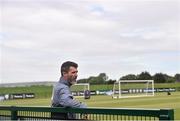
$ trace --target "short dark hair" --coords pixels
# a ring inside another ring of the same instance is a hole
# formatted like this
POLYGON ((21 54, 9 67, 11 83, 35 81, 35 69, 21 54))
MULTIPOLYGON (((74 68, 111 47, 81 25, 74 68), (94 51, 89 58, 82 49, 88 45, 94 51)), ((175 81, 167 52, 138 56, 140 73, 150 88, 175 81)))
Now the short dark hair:
POLYGON ((61 66, 61 76, 63 76, 63 72, 68 72, 70 67, 74 67, 77 68, 78 66, 78 64, 74 62, 68 61, 64 62, 61 66))

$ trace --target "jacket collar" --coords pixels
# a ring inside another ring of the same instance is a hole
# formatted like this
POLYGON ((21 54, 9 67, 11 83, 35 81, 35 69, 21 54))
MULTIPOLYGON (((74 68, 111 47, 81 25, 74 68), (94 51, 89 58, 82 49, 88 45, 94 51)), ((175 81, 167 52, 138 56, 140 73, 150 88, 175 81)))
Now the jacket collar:
POLYGON ((59 83, 62 83, 68 86, 69 88, 72 84, 67 80, 65 80, 63 79, 65 78, 61 77, 60 76, 59 83))

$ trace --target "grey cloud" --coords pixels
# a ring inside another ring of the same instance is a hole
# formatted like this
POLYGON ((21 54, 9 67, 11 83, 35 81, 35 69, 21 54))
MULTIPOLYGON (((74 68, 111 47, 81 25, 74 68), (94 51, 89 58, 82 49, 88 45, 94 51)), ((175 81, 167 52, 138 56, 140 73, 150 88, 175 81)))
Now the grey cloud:
MULTIPOLYGON (((67 60, 73 60, 79 62, 81 72, 80 78, 105 71, 110 77, 119 78, 119 75, 130 73, 138 73, 146 69, 153 72, 158 71, 157 66, 162 60, 162 53, 167 52, 178 53, 180 44, 179 41, 179 18, 179 2, 174 0, 158 1, 145 1, 141 0, 135 1, 130 0, 126 1, 112 1, 110 2, 106 0, 102 1, 80 1, 76 2, 70 1, 44 1, 38 0, 20 1, 18 0, 14 1, 10 0, 3 3, 2 22, 3 32, 7 36, 3 36, 2 48, 3 56, 2 54, 3 68, 2 73, 3 75, 2 80, 19 80, 21 75, 20 73, 23 72, 23 76, 22 80, 26 81, 37 80, 53 80, 58 76, 59 62, 67 60), (150 54, 153 64, 147 59, 150 54), (7 74, 12 74, 11 79, 7 74), (161 53, 157 56, 155 54, 157 53, 161 53)), ((173 64, 176 60, 175 55, 168 55, 175 59, 167 61, 173 64)), ((176 65, 175 70, 171 69, 171 73, 179 70, 176 65)), ((161 70, 164 71, 168 71, 169 67, 167 66, 161 70)), ((161 67, 165 65, 162 64, 161 67)))

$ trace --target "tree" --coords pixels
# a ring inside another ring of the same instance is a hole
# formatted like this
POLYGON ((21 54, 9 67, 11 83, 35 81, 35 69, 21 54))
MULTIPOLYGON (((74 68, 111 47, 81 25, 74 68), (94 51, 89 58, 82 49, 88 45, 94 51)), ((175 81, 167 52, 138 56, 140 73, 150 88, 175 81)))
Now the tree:
POLYGON ((128 74, 128 75, 123 76, 119 79, 122 80, 136 80, 137 79, 136 75, 132 74, 128 74))
POLYGON ((92 76, 87 79, 88 81, 87 82, 91 84, 102 84, 106 83, 106 82, 108 78, 109 77, 105 74, 107 73, 101 73, 97 76, 92 76))
POLYGON ((91 84, 96 84, 100 83, 97 77, 93 76, 92 76, 88 78, 88 82, 91 84))
POLYGON ((166 74, 164 74, 164 76, 166 80, 167 83, 174 83, 175 82, 175 78, 166 74))
POLYGON ((107 84, 113 84, 117 81, 115 80, 109 79, 107 82, 107 84))
POLYGON ((165 78, 164 74, 160 73, 156 73, 153 78, 155 83, 165 83, 166 82, 166 78, 165 78))
POLYGON ((174 77, 176 82, 180 82, 180 74, 177 73, 177 75, 176 73, 174 77))
POLYGON ((88 83, 88 80, 86 79, 80 79, 76 81, 79 83, 88 83))
POLYGON ((145 71, 143 72, 142 72, 138 75, 137 79, 140 80, 151 80, 152 78, 152 77, 149 72, 145 71))
POLYGON ((108 79, 108 75, 107 77, 106 73, 100 73, 98 77, 99 77, 105 81, 109 80, 108 79))

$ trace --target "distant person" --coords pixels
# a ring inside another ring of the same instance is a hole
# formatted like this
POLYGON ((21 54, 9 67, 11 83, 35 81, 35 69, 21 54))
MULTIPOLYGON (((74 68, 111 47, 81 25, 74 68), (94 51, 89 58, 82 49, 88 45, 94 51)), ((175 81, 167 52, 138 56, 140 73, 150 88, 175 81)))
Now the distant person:
POLYGON ((84 93, 84 99, 90 99, 90 94, 91 96, 90 91, 91 90, 85 90, 84 93))
POLYGON ((168 90, 167 95, 171 95, 171 92, 169 91, 168 90))
MULTIPOLYGON (((68 107, 81 108, 85 108, 87 107, 86 104, 84 104, 74 99, 72 94, 71 93, 70 89, 71 85, 75 84, 76 83, 77 75, 78 77, 78 72, 77 67, 78 69, 78 64, 75 63, 70 61, 66 61, 68 62, 64 62, 61 66, 61 76, 58 82, 54 85, 52 97, 52 107, 68 107)), ((76 119, 76 118, 75 114, 69 113, 52 113, 51 116, 52 118, 57 119, 76 119)))

